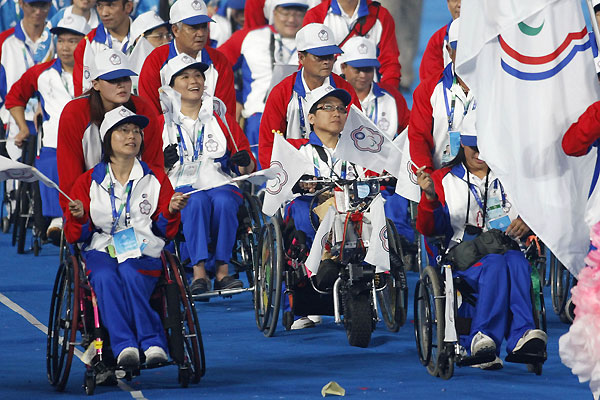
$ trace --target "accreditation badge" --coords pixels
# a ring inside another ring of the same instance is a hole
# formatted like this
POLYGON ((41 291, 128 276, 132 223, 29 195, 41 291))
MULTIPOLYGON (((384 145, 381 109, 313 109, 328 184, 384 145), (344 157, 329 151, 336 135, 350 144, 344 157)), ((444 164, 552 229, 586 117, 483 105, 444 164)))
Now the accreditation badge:
POLYGON ((133 227, 131 227, 115 232, 112 236, 113 244, 117 261, 120 263, 130 258, 138 258, 142 255, 135 231, 133 227))

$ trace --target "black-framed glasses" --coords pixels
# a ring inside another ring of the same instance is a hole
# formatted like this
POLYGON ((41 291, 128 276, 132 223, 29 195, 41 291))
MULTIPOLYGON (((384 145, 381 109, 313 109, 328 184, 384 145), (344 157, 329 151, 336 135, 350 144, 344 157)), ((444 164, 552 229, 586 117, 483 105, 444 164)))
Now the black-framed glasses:
POLYGON ((342 114, 347 114, 347 110, 344 106, 340 106, 329 104, 324 104, 316 108, 318 110, 322 110, 330 113, 335 111, 336 110, 342 114))

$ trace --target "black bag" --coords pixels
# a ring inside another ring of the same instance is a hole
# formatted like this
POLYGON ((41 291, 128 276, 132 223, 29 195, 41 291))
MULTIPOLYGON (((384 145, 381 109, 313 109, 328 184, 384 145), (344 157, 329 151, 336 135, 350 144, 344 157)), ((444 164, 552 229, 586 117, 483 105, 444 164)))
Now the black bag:
POLYGON ((503 254, 510 250, 519 250, 518 244, 503 232, 497 229, 493 229, 482 233, 474 239, 469 241, 463 241, 449 251, 444 258, 445 262, 451 264, 453 268, 463 271, 467 269, 477 262, 486 255, 491 254, 503 254))

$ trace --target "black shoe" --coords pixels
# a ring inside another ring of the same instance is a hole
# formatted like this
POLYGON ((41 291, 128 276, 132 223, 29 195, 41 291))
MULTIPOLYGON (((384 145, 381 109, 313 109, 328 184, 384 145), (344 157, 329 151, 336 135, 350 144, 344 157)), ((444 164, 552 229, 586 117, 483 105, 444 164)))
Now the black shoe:
POLYGON ((190 287, 190 288, 192 295, 198 295, 203 294, 209 291, 210 291, 210 287, 211 285, 210 281, 206 278, 201 278, 193 281, 190 287))
POLYGON ((229 289, 242 288, 243 284, 241 280, 233 278, 233 277, 228 275, 223 278, 220 281, 215 279, 214 286, 215 290, 229 289))
POLYGON ((114 370, 110 370, 108 369, 102 372, 101 372, 96 375, 96 385, 103 386, 114 386, 118 385, 118 381, 115 375, 115 374, 114 370))

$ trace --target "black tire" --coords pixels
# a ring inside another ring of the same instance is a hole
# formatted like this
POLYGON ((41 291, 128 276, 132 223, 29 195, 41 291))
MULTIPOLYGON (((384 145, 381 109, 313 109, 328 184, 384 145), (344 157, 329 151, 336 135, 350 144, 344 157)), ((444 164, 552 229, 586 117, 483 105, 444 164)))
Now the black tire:
POLYGON ((349 344, 352 346, 365 348, 369 345, 373 328, 373 310, 372 297, 367 290, 356 295, 352 295, 349 293, 343 293, 343 319, 349 344))
POLYGON ((48 327, 47 346, 47 374, 49 382, 59 391, 63 391, 68 379, 75 347, 72 343, 76 342, 79 317, 79 312, 77 307, 79 303, 79 266, 75 258, 71 257, 59 266, 54 285, 52 295, 48 327))
POLYGON ((178 380, 182 388, 186 388, 189 386, 190 378, 191 373, 189 368, 179 368, 178 375, 178 380))
POLYGON ((414 296, 414 324, 416 345, 420 361, 426 367, 428 372, 433 376, 439 376, 440 354, 444 352, 444 328, 445 323, 444 314, 444 291, 441 285, 439 275, 436 269, 428 265, 424 270, 421 278, 417 283, 414 296))
POLYGON ((96 375, 93 368, 88 368, 85 373, 84 378, 84 387, 86 394, 90 396, 94 394, 95 389, 96 385, 96 375))
POLYGON ((188 366, 188 375, 192 383, 199 383, 206 371, 206 363, 202 337, 199 321, 192 296, 184 270, 182 266, 171 253, 165 251, 165 257, 167 261, 171 266, 175 282, 176 281, 180 291, 180 300, 184 353, 184 361, 188 366))
POLYGON ((377 297, 382 316, 388 330, 392 332, 398 332, 400 327, 405 323, 407 314, 408 300, 408 290, 405 270, 403 263, 403 254, 398 234, 393 223, 388 220, 388 239, 390 255, 390 274, 382 274, 385 280, 383 289, 377 292, 377 297))
POLYGON ((35 257, 39 256, 41 249, 40 239, 39 238, 35 238, 33 239, 32 248, 35 257))
POLYGON ((552 304, 554 312, 559 316, 564 313, 565 307, 568 299, 571 286, 571 277, 570 273, 560 261, 551 253, 550 266, 550 271, 551 275, 550 277, 552 304))
POLYGON ((276 330, 281 301, 281 297, 283 273, 283 240, 279 222, 276 218, 273 218, 262 227, 261 234, 259 240, 257 259, 257 264, 255 268, 255 285, 254 298, 255 316, 258 328, 267 337, 271 337, 276 330))

